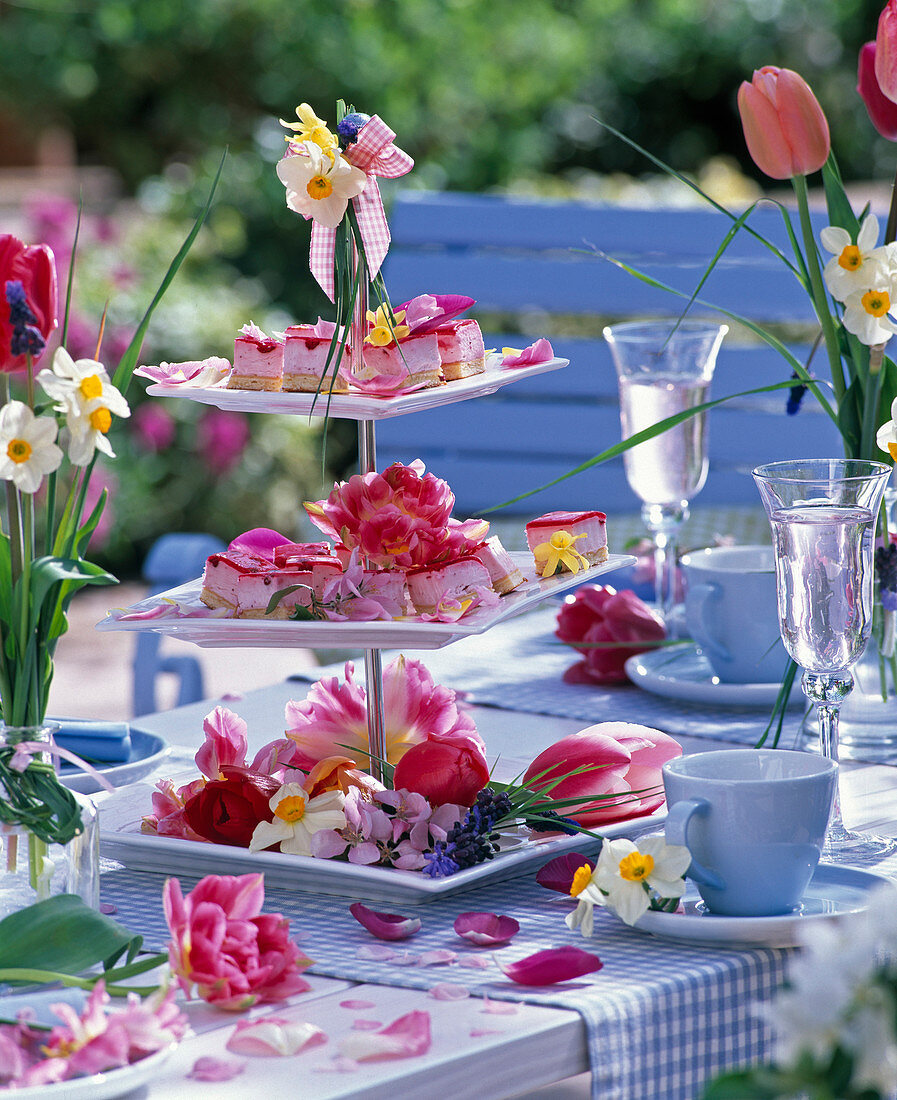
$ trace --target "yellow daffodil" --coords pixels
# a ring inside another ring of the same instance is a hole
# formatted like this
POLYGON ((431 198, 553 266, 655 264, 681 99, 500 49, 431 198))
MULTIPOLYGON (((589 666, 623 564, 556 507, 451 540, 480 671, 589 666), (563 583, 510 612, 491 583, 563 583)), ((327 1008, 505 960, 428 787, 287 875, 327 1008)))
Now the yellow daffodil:
POLYGON ((542 577, 552 576, 562 566, 574 574, 590 567, 589 561, 574 548, 575 541, 585 537, 585 534, 574 536, 567 531, 562 530, 554 532, 548 541, 537 545, 534 550, 534 556, 537 566, 543 563, 540 573, 542 577))
POLYGON ((402 340, 410 334, 410 328, 402 323, 405 317, 405 311, 401 310, 393 315, 385 305, 381 305, 375 312, 368 310, 366 316, 368 323, 372 326, 369 334, 365 338, 365 342, 378 347, 387 345, 395 341, 402 340))
POLYGON ((286 140, 311 141, 325 151, 337 145, 337 140, 324 121, 317 116, 309 104, 303 103, 296 107, 296 112, 299 122, 291 123, 280 118, 281 125, 294 131, 294 135, 286 140))

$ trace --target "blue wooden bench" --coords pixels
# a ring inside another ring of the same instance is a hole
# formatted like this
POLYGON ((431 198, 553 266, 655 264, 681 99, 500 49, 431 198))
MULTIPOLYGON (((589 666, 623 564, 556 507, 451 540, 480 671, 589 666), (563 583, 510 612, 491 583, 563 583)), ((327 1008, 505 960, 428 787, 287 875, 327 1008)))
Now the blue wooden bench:
MULTIPOLYGON (((549 481, 621 439, 616 377, 600 326, 617 320, 677 316, 685 301, 646 285, 593 253, 597 248, 690 295, 732 223, 726 216, 710 209, 640 210, 574 203, 448 193, 404 192, 396 197, 389 215, 393 241, 384 270, 391 301, 400 302, 423 292, 468 294, 478 301, 471 313, 482 321, 488 346, 522 345, 545 333, 550 319, 555 354, 571 359, 567 368, 506 387, 493 396, 377 423, 378 465, 421 457, 429 469, 450 481, 457 497, 457 514, 474 514, 549 481), (522 320, 527 337, 501 335, 509 314, 522 320)), ((710 473, 696 505, 759 504, 750 469, 763 461, 843 453, 836 428, 808 394, 798 416, 785 416, 786 390, 721 405, 710 412, 710 473)), ((813 317, 809 299, 787 268, 757 241, 741 231, 701 292, 703 299, 761 322, 805 326, 798 339, 808 340, 813 317)), ((636 512, 639 503, 626 484, 620 459, 593 468, 502 512, 531 515, 557 508, 597 507, 616 512, 636 512)), ((715 398, 787 379, 791 373, 785 361, 764 344, 752 346, 733 330, 722 346, 712 389, 715 398)), ((768 207, 755 212, 749 224, 789 251, 780 213, 768 207)), ((819 352, 817 373, 825 379, 828 364, 819 352)), ((698 306, 690 316, 720 317, 698 306)), ((804 362, 808 348, 796 348, 804 362)))

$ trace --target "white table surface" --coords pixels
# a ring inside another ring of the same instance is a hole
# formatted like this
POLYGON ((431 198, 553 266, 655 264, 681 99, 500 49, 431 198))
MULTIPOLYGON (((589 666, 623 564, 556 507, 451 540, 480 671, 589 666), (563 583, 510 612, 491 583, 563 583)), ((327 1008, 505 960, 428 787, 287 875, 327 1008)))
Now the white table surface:
MULTIPOLYGON (((444 1003, 421 991, 312 978, 314 990, 284 1007, 269 1008, 258 1014, 295 1016, 321 1027, 330 1037, 327 1045, 292 1058, 250 1058, 243 1073, 226 1083, 204 1084, 184 1077, 199 1056, 221 1053, 236 1020, 229 1014, 213 1012, 205 1006, 190 1010, 198 1035, 184 1042, 142 1095, 154 1098, 240 1098, 293 1093, 300 1073, 302 1100, 342 1097, 395 1097, 405 1100, 432 1097, 435 1085, 455 1100, 510 1097, 568 1098, 589 1096, 588 1056, 584 1023, 577 1012, 519 1003, 512 1015, 485 1015, 480 998, 444 1003), (341 1036, 349 1033, 356 1018, 376 1019, 385 1024, 414 1009, 426 1010, 432 1018, 432 1046, 425 1056, 364 1065, 354 1073, 333 1071, 333 1056, 341 1036), (373 1001, 374 1007, 358 1013, 340 1006, 345 999, 373 1001), (471 1029, 491 1033, 471 1039, 471 1029)), ((212 700, 139 719, 141 727, 164 736, 183 760, 183 749, 195 750, 202 741, 202 718, 217 704, 229 706, 247 721, 250 755, 270 739, 282 735, 284 702, 305 696, 308 684, 288 681, 233 699, 212 700)), ((545 746, 583 727, 581 721, 479 707, 470 708, 491 758, 500 756, 502 773, 515 775, 545 746)), ((844 817, 849 825, 897 835, 897 768, 859 765, 844 769, 842 788, 844 817)), ((703 739, 679 738, 686 752, 726 746, 703 739)), ((171 761, 159 774, 172 774, 171 761)))

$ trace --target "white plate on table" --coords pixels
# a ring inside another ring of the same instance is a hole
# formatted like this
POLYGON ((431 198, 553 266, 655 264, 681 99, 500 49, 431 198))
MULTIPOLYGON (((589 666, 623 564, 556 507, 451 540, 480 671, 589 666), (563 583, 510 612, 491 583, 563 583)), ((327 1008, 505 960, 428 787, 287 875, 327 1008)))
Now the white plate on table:
POLYGON ((300 414, 359 420, 384 419, 429 409, 492 393, 509 384, 567 366, 570 360, 556 357, 545 362, 521 367, 501 367, 501 356, 493 355, 487 358, 486 370, 482 373, 433 387, 391 397, 377 397, 354 391, 347 394, 272 392, 229 389, 222 383, 204 387, 193 386, 188 383, 173 385, 154 383, 147 388, 148 395, 184 399, 214 406, 226 411, 300 414))
MULTIPOLYGON (((200 877, 210 874, 234 875, 263 872, 267 886, 278 889, 373 901, 415 905, 458 894, 470 889, 531 873, 556 856, 571 852, 595 852, 599 842, 582 835, 524 840, 499 853, 491 860, 447 877, 432 878, 420 872, 385 867, 357 865, 337 860, 290 855, 276 851, 251 852, 243 848, 140 833, 141 816, 150 813, 152 788, 147 782, 124 788, 107 797, 100 806, 100 833, 101 853, 132 870, 172 873, 200 877)), ((648 825, 662 824, 666 816, 665 808, 649 815, 601 827, 601 832, 609 838, 636 835, 648 825)))
MULTIPOLYGON (((780 683, 725 683, 715 676, 708 661, 693 642, 661 647, 629 658, 624 666, 629 679, 638 686, 652 693, 669 698, 711 705, 753 706, 770 706, 774 704, 781 686, 780 683)), ((804 699, 796 678, 788 706, 802 705, 804 699)))
POLYGON ((171 1045, 155 1052, 132 1064, 97 1074, 49 1085, 31 1086, 10 1091, 8 1095, 17 1100, 110 1100, 127 1095, 149 1082, 156 1076, 175 1048, 176 1044, 171 1045))
MULTIPOLYGON (((494 626, 535 606, 543 600, 635 562, 632 555, 610 554, 607 561, 575 574, 566 572, 544 579, 536 577, 532 553, 512 552, 511 557, 527 579, 523 586, 501 598, 496 607, 476 609, 453 623, 428 622, 416 617, 387 621, 363 622, 356 621, 334 622, 318 620, 296 622, 281 620, 221 618, 187 615, 149 619, 126 619, 114 610, 96 628, 103 631, 153 631, 178 637, 204 647, 294 647, 345 648, 349 647, 438 649, 462 637, 483 633, 494 626)), ((201 580, 197 579, 172 590, 148 597, 123 611, 127 613, 147 611, 172 599, 187 610, 208 611, 200 601, 201 580)))
POLYGON ((684 913, 647 912, 635 924, 636 929, 667 939, 728 947, 745 946, 790 947, 797 943, 801 928, 815 922, 837 920, 863 911, 868 908, 872 891, 884 885, 893 885, 889 880, 869 872, 830 864, 819 864, 807 890, 800 910, 789 914, 759 917, 737 917, 717 916, 705 911, 695 885, 689 882, 683 901, 684 913))
MULTIPOLYGON (((159 735, 130 726, 131 753, 128 760, 109 764, 95 764, 96 770, 114 786, 119 787, 136 782, 156 769, 170 752, 170 745, 159 735)), ((62 760, 59 776, 61 783, 70 789, 86 794, 92 794, 102 790, 94 776, 62 760)))

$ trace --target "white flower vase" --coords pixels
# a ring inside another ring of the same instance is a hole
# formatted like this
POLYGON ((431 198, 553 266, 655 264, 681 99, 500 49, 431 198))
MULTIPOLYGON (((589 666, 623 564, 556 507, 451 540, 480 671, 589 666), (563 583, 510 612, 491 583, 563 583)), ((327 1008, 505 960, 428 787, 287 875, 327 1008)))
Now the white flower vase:
MULTIPOLYGON (((65 844, 44 840, 24 823, 13 820, 18 799, 29 797, 23 790, 16 791, 15 773, 4 772, 0 785, 0 796, 6 807, 0 822, 0 918, 54 895, 68 893, 77 895, 93 908, 99 907, 99 833, 97 812, 92 800, 78 793, 71 792, 81 816, 81 830, 65 844)), ((0 752, 12 745, 24 741, 50 743, 54 726, 44 725, 32 727, 0 727, 0 752)), ((38 753, 33 759, 38 767, 50 768, 48 754, 38 753)))

